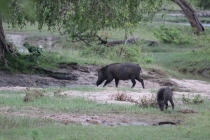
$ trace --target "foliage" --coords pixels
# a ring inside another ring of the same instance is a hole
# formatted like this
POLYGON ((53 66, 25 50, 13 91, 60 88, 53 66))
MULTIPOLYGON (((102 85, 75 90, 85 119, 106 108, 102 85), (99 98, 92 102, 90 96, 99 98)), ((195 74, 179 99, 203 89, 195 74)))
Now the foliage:
POLYGON ((152 57, 149 57, 145 58, 146 63, 148 63, 148 64, 153 62, 153 58, 152 57))
POLYGON ((189 39, 187 37, 183 36, 183 35, 182 31, 176 28, 168 28, 163 25, 162 26, 161 24, 160 29, 157 29, 154 34, 157 38, 161 39, 164 43, 180 44, 189 44, 189 39))
POLYGON ((42 52, 42 48, 36 46, 32 46, 28 44, 30 43, 26 42, 22 45, 29 50, 27 51, 31 54, 27 55, 27 57, 26 57, 29 62, 35 62, 39 63, 38 58, 41 56, 42 52))
POLYGON ((199 104, 203 103, 203 100, 202 100, 200 95, 198 94, 192 99, 191 100, 188 96, 187 98, 183 93, 182 98, 183 103, 188 104, 199 104))
MULTIPOLYGON (((28 70, 31 66, 32 68, 33 63, 31 63, 25 60, 25 55, 16 54, 18 55, 17 56, 11 55, 7 53, 6 52, 5 57, 10 63, 10 67, 5 67, 3 63, 0 63, 1 64, 1 68, 0 69, 3 70, 7 71, 8 72, 18 72, 16 71, 27 72, 25 71, 29 72, 28 70)), ((31 72, 32 72, 31 68, 30 71, 31 72)))
POLYGON ((84 56, 90 57, 92 56, 96 56, 101 57, 108 58, 112 60, 121 60, 134 62, 138 61, 138 60, 140 56, 141 51, 140 47, 134 45, 130 46, 123 45, 119 46, 109 47, 102 45, 101 46, 95 45, 91 45, 93 46, 86 47, 83 49, 81 55, 84 56))
POLYGON ((139 25, 139 22, 147 21, 151 21, 155 15, 160 9, 162 4, 162 0, 158 0, 154 1, 150 0, 123 0, 125 1, 119 0, 112 1, 108 0, 86 0, 74 1, 64 0, 60 1, 54 0, 11 0, 9 4, 9 12, 3 15, 4 21, 12 25, 12 28, 21 27, 21 28, 25 27, 28 23, 33 24, 38 23, 38 27, 40 30, 46 25, 48 26, 48 30, 52 31, 59 30, 62 35, 66 35, 67 38, 73 38, 72 41, 76 41, 81 40, 86 42, 90 42, 99 30, 103 30, 109 28, 116 29, 121 28, 127 30, 131 30, 139 25))

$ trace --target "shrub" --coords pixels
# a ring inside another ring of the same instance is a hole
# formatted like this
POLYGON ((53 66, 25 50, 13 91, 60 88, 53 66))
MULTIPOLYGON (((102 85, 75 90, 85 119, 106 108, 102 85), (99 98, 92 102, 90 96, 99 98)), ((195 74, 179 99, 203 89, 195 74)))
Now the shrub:
POLYGON ((164 43, 180 44, 189 44, 189 37, 183 35, 182 31, 176 28, 168 28, 163 25, 162 26, 161 24, 160 29, 157 29, 154 34, 157 38, 161 39, 164 43))
POLYGON ((38 58, 41 56, 42 52, 42 48, 36 46, 32 46, 27 42, 26 42, 22 45, 29 50, 27 51, 31 54, 27 55, 26 54, 26 59, 30 62, 35 62, 39 63, 38 58))
POLYGON ((192 99, 188 97, 186 97, 183 93, 181 100, 182 98, 182 102, 185 104, 199 104, 203 103, 203 99, 200 98, 202 97, 198 94, 192 99))
POLYGON ((139 47, 135 46, 122 46, 120 49, 120 53, 118 53, 120 57, 121 57, 126 60, 131 61, 137 61, 140 55, 141 50, 140 49, 139 47))
POLYGON ((132 45, 130 46, 120 45, 122 46, 115 46, 109 47, 101 45, 102 46, 95 45, 91 45, 93 46, 86 47, 82 50, 81 55, 83 56, 90 57, 95 56, 102 57, 114 60, 120 60, 129 61, 133 62, 138 61, 138 60, 140 56, 141 51, 140 47, 132 45))
POLYGON ((0 69, 8 72, 15 72, 19 71, 23 72, 32 72, 30 68, 32 67, 33 67, 33 64, 28 61, 25 60, 25 55, 22 55, 18 53, 17 53, 16 57, 15 55, 8 54, 10 53, 5 53, 5 57, 9 62, 9 67, 7 67, 2 63, 0 63, 0 69), (30 69, 30 71, 28 70, 30 69))

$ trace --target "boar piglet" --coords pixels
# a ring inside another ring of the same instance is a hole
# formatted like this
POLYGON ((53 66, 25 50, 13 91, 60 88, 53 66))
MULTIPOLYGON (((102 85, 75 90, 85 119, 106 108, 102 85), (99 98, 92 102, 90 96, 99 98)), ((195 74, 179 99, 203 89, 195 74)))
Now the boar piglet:
POLYGON ((144 83, 143 79, 140 78, 140 74, 141 70, 140 66, 138 64, 128 63, 116 63, 105 66, 98 71, 98 79, 96 83, 97 86, 101 84, 105 79, 106 81, 103 86, 104 87, 114 79, 115 79, 115 83, 117 88, 118 86, 119 80, 129 80, 129 78, 132 82, 133 83, 132 88, 134 87, 136 83, 135 79, 141 82, 143 89, 144 87, 144 83))
POLYGON ((158 93, 157 94, 157 102, 159 107, 161 111, 164 111, 164 104, 165 106, 166 111, 168 107, 168 101, 170 101, 173 111, 174 109, 174 105, 172 95, 173 97, 173 93, 169 87, 165 87, 167 88, 163 88, 159 89, 158 93))

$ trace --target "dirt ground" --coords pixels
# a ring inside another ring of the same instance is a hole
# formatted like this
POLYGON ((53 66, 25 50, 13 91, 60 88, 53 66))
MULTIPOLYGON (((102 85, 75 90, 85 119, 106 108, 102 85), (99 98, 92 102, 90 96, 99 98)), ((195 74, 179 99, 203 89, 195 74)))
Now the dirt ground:
MULTIPOLYGON (((38 88, 53 87, 60 87, 61 91, 60 90, 59 95, 65 95, 65 97, 74 97, 79 96, 87 98, 87 99, 96 101, 102 104, 113 103, 120 104, 132 105, 136 103, 140 99, 144 97, 148 98, 152 97, 157 90, 162 87, 168 86, 174 89, 174 102, 177 107, 181 103, 177 100, 182 94, 193 96, 200 94, 204 98, 210 99, 210 88, 209 83, 202 81, 195 80, 179 79, 169 78, 166 80, 165 76, 160 72, 143 70, 142 76, 146 85, 144 90, 138 81, 133 90, 119 90, 125 88, 130 88, 132 84, 130 80, 126 81, 119 81, 119 88, 115 87, 114 80, 104 88, 107 90, 103 90, 102 83, 98 88, 102 90, 90 92, 71 90, 66 91, 62 91, 62 87, 68 87, 85 86, 83 85, 92 86, 97 86, 95 85, 97 78, 97 69, 101 68, 98 66, 78 66, 80 65, 69 66, 67 65, 59 70, 61 72, 65 71, 75 76, 77 76, 77 80, 60 80, 50 77, 46 75, 38 75, 16 74, 11 75, 4 72, 0 72, 0 92, 3 90, 24 90, 28 87, 38 88), (116 97, 120 95, 124 95, 129 100, 116 100, 116 97)), ((153 117, 148 115, 144 115, 140 117, 136 114, 129 115, 129 114, 114 113, 94 114, 62 114, 64 113, 57 114, 54 112, 50 112, 41 108, 34 107, 30 106, 21 108, 21 110, 11 111, 13 109, 9 106, 5 107, 0 106, 0 113, 9 116, 27 116, 29 117, 51 119, 62 123, 66 125, 74 123, 75 124, 90 125, 88 124, 101 125, 115 126, 122 125, 151 125, 163 120, 161 118, 153 117)), ((181 121, 176 118, 172 117, 169 121, 177 122, 181 121)), ((50 95, 54 96, 53 93, 50 95)))
MULTIPOLYGON (((145 86, 144 90, 141 85, 137 80, 136 86, 131 90, 123 90, 123 88, 130 88, 132 84, 130 80, 128 81, 120 81, 117 89, 115 86, 114 81, 107 85, 104 90, 101 83, 98 91, 89 92, 72 90, 62 91, 62 88, 65 87, 92 86, 96 87, 97 75, 97 70, 101 67, 92 65, 83 66, 77 65, 61 64, 57 72, 62 73, 66 73, 77 78, 70 80, 60 80, 54 78, 48 74, 39 75, 31 74, 11 74, 4 72, 0 71, 0 95, 2 90, 6 90, 19 91, 17 90, 25 91, 26 87, 37 88, 56 87, 60 87, 61 91, 60 90, 59 95, 64 95, 66 98, 78 96, 81 96, 89 100, 93 100, 100 103, 102 105, 107 104, 121 104, 132 105, 136 103, 140 99, 145 97, 149 98, 155 95, 155 94, 159 88, 168 86, 172 88, 174 93, 175 111, 177 106, 181 105, 179 98, 183 95, 194 97, 193 96, 200 94, 202 98, 210 99, 210 87, 208 82, 196 80, 178 79, 167 77, 164 72, 151 70, 147 70, 143 69, 143 73, 141 75, 144 80, 145 86), (116 96, 122 95, 128 98, 125 100, 116 100, 116 96)), ((160 121, 165 121, 164 118, 153 116, 146 114, 139 116, 139 114, 123 114, 119 112, 114 112, 98 114, 71 114, 59 113, 51 112, 38 107, 26 106, 28 107, 23 107, 19 110, 15 110, 9 106, 4 106, 0 105, 0 114, 7 116, 24 116, 34 118, 39 118, 55 120, 64 124, 73 124, 71 123, 86 125, 92 124, 97 125, 106 125, 110 126, 127 125, 150 125, 155 124, 160 121)), ((14 41, 20 40, 18 43, 20 47, 22 43, 27 36, 15 34, 9 34, 8 38, 14 41)), ((42 43, 47 41, 48 39, 48 47, 52 47, 52 44, 57 45, 57 39, 48 38, 44 38, 45 41, 43 39, 35 41, 41 44, 34 44, 46 46, 47 45, 42 43)), ((171 116, 167 121, 179 122, 180 120, 175 116, 171 116)), ((190 111, 187 113, 196 113, 190 111)), ((19 95, 24 97, 25 94, 19 95)), ((23 47, 21 51, 25 51, 23 47)), ((52 97, 55 94, 52 92, 52 97)))

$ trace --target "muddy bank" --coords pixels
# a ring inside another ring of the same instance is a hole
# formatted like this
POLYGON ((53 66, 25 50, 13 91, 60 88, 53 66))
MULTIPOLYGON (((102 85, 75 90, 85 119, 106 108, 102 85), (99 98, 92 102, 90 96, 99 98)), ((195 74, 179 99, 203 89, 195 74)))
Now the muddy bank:
MULTIPOLYGON (((151 71, 143 70, 143 78, 145 82, 145 89, 142 89, 141 83, 137 82, 135 87, 131 90, 130 88, 132 84, 130 80, 128 81, 120 81, 119 88, 116 88, 114 81, 109 84, 104 88, 101 86, 97 87, 99 91, 80 91, 74 90, 62 91, 62 87, 67 86, 84 86, 82 85, 94 86, 96 87, 95 83, 97 79, 97 70, 98 66, 79 66, 75 67, 69 66, 63 66, 60 71, 65 71, 78 76, 78 80, 58 80, 54 78, 46 76, 35 75, 19 74, 15 74, 11 75, 3 72, 0 72, 1 79, 0 84, 0 94, 2 90, 11 90, 16 91, 20 90, 25 91, 26 87, 30 86, 35 88, 40 90, 44 87, 56 86, 60 87, 59 95, 65 95, 61 98, 69 98, 80 97, 97 102, 101 105, 111 104, 134 105, 142 98, 151 98, 158 89, 165 86, 176 87, 177 90, 174 91, 175 114, 176 113, 184 114, 189 113, 200 113, 185 108, 180 101, 180 97, 184 94, 194 96, 200 94, 202 98, 210 99, 210 87, 208 82, 201 81, 197 80, 191 80, 170 78, 167 80, 165 80, 164 76, 161 72, 157 71, 151 71), (123 94, 129 98, 129 100, 117 100, 115 97, 120 94, 123 94), (178 110, 179 106, 182 110, 178 110), (122 88, 128 88, 126 90, 122 88)), ((114 111, 107 113, 67 113, 55 112, 51 110, 47 110, 43 108, 38 107, 26 106, 19 109, 13 109, 13 107, 7 106, 0 106, 0 114, 6 116, 27 117, 32 118, 49 119, 53 121, 61 123, 65 125, 71 124, 88 125, 122 126, 135 125, 147 126, 148 125, 158 125, 158 124, 166 121, 175 124, 184 121, 184 116, 178 117, 175 115, 170 115, 170 117, 165 117, 159 116, 159 114, 153 115, 145 113, 141 114, 135 113, 130 114, 126 114, 119 112, 114 111)), ((46 94, 49 97, 56 98, 54 92, 46 94)), ((168 114, 173 113, 170 106, 169 108, 168 114)), ((25 93, 24 92, 18 96, 24 97, 25 93)))
POLYGON ((95 80, 97 79, 96 70, 99 67, 97 66, 88 66, 70 65, 71 66, 66 65, 66 66, 55 72, 56 73, 64 73, 77 78, 75 78, 71 80, 63 80, 55 77, 55 75, 49 74, 39 74, 41 75, 35 74, 13 74, 1 71, 0 72, 0 78, 1 76, 0 83, 0 87, 13 87, 17 86, 24 87, 42 87, 40 88, 56 86, 59 87, 69 87, 77 85, 95 85, 95 80))
MULTIPOLYGON (((41 68, 35 68, 38 73, 44 73, 42 74, 13 74, 1 71, 0 72, 0 87, 13 87, 17 86, 22 87, 38 87, 40 88, 57 86, 58 87, 64 87, 81 86, 85 85, 96 86, 96 82, 98 77, 98 73, 97 70, 101 68, 99 67, 101 66, 91 65, 82 66, 75 63, 71 63, 67 64, 66 63, 62 63, 58 65, 58 70, 52 70, 41 68), (68 75, 73 77, 72 79, 64 80, 60 74, 63 74, 68 75), (53 75, 56 74, 58 75, 53 75)), ((160 71, 150 70, 146 70, 142 69, 143 73, 141 73, 141 76, 144 80, 145 84, 145 88, 157 88, 163 86, 176 86, 174 85, 176 84, 169 80, 165 80, 166 77, 164 73, 160 71)), ((119 83, 119 87, 127 87, 131 88, 132 84, 131 80, 120 80, 119 83)), ((140 82, 136 81, 136 85, 134 89, 137 88, 143 89, 140 82)), ((115 85, 114 80, 109 84, 108 83, 107 87, 115 87, 115 85)), ((103 87, 103 83, 99 86, 99 87, 103 87)))

